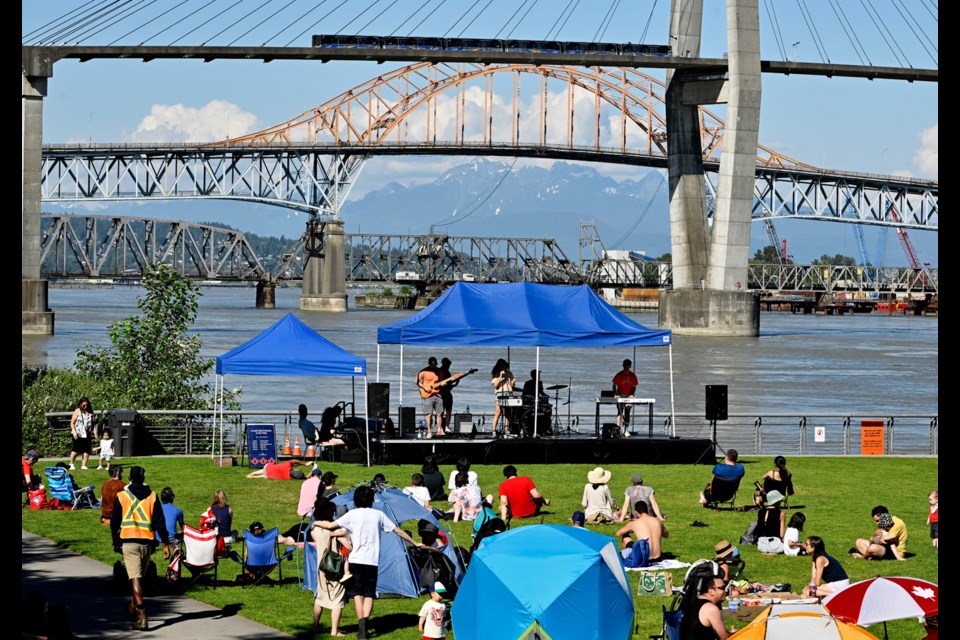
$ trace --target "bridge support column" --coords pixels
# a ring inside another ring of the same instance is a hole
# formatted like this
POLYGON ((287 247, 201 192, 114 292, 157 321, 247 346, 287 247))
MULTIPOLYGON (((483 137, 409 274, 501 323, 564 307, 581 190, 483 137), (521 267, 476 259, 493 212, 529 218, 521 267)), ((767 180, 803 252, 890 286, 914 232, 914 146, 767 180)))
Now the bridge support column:
POLYGON ((347 312, 347 304, 344 253, 344 228, 342 220, 322 221, 313 220, 307 223, 307 238, 304 248, 304 259, 303 276, 300 307, 303 310, 337 312, 347 312))
POLYGON ((54 314, 48 307, 48 282, 40 277, 40 239, 41 205, 40 185, 41 169, 43 100, 47 90, 47 76, 32 76, 22 73, 22 206, 21 225, 22 241, 21 245, 22 335, 52 335, 54 331, 54 314))
MULTIPOLYGON (((729 67, 727 82, 721 88, 711 85, 712 78, 682 77, 679 71, 668 75, 667 103, 672 254, 674 265, 674 290, 660 292, 659 325, 680 334, 728 336, 759 336, 759 299, 754 295, 740 290, 746 286, 761 95, 758 0, 726 0, 729 67), (726 101, 729 105, 721 161, 716 207, 712 228, 708 224, 697 107, 702 103, 726 101)), ((673 0, 670 37, 676 56, 699 56, 703 0, 673 0)))
POLYGON ((257 284, 256 291, 256 308, 261 309, 274 309, 276 306, 276 287, 275 283, 264 280, 260 280, 257 284))

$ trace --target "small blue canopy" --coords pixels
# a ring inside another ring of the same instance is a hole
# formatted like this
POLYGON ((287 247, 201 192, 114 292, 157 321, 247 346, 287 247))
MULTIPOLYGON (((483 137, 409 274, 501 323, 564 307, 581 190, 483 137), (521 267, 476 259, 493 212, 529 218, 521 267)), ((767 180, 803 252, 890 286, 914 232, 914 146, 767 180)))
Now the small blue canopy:
POLYGON ((526 283, 483 284, 458 282, 427 308, 411 317, 378 329, 378 343, 383 344, 537 347, 639 346, 669 346, 673 337, 669 330, 651 330, 631 320, 603 300, 588 285, 566 286, 526 283))
POLYGON ((235 374, 285 376, 366 376, 366 360, 351 353, 328 341, 292 314, 288 314, 251 340, 216 358, 216 375, 235 374))
POLYGON ((634 606, 629 584, 615 540, 611 537, 580 528, 561 525, 532 525, 518 527, 485 539, 472 558, 451 610, 454 634, 458 640, 561 638, 628 640, 632 634, 634 606))

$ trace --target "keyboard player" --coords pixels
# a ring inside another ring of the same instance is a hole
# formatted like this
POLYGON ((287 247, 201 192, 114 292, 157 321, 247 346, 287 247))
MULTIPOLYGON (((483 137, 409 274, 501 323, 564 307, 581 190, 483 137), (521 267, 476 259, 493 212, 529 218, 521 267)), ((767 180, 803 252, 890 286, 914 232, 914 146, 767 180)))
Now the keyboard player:
MULTIPOLYGON (((623 368, 612 379, 614 395, 618 398, 632 398, 638 385, 638 379, 631 369, 633 362, 629 359, 625 359, 622 363, 623 368)), ((617 406, 618 412, 616 422, 624 437, 630 437, 629 429, 631 408, 631 404, 618 402, 617 406)))

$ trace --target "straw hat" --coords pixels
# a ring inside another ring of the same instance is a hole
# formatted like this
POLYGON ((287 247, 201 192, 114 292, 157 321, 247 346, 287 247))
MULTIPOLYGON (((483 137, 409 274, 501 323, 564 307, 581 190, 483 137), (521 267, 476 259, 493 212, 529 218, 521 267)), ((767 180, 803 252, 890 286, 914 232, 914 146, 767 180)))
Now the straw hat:
POLYGON ((715 559, 724 558, 733 553, 735 548, 728 540, 724 539, 719 542, 715 545, 715 559))
POLYGON ((609 470, 605 470, 601 467, 596 467, 594 470, 588 473, 588 482, 594 484, 606 484, 610 481, 612 474, 609 470))

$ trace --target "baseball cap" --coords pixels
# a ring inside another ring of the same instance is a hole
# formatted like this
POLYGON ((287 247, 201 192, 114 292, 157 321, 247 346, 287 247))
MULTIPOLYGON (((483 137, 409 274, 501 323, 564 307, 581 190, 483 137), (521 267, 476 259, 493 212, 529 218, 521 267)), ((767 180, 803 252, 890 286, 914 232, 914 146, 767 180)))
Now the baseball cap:
POLYGON ((583 511, 575 511, 572 515, 571 520, 573 523, 582 525, 585 524, 585 515, 583 511))

